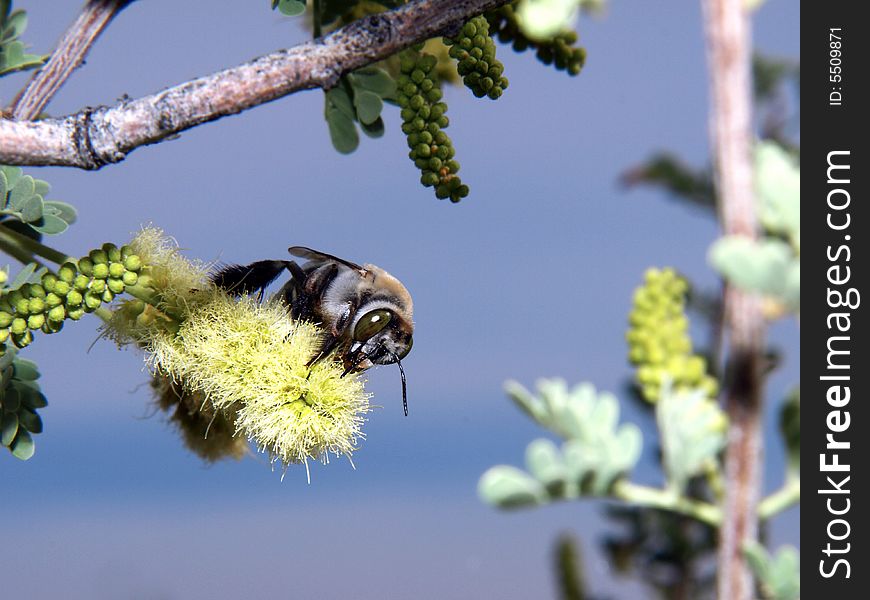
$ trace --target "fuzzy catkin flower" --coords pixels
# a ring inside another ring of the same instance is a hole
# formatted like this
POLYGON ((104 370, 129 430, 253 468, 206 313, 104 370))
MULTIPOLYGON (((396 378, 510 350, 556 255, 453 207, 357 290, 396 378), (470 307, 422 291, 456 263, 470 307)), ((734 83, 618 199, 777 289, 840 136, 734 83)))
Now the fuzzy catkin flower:
POLYGON ((144 271, 155 296, 154 306, 133 300, 119 307, 107 327, 107 334, 120 343, 135 342, 148 352, 147 362, 156 373, 169 378, 187 394, 201 394, 218 412, 234 414, 236 433, 252 440, 259 450, 267 452, 285 465, 319 459, 326 463, 330 454, 350 456, 363 436, 361 427, 369 410, 369 395, 364 391, 362 378, 350 375, 343 377, 343 367, 337 362, 322 359, 312 366, 306 366, 320 346, 323 333, 313 324, 291 320, 285 305, 277 301, 262 303, 248 297, 236 300, 207 281, 207 267, 187 261, 159 230, 146 230, 130 244, 148 267, 144 271))
POLYGON ((667 381, 672 382, 676 391, 703 390, 709 398, 715 396, 718 390, 718 381, 708 373, 706 359, 693 353, 691 340, 688 334, 689 323, 685 313, 685 297, 688 291, 688 283, 671 268, 661 269, 649 269, 645 275, 645 283, 635 291, 632 311, 629 318, 630 327, 626 335, 629 346, 629 361, 637 367, 636 378, 645 399, 650 402, 655 402, 660 398, 662 385, 667 381))

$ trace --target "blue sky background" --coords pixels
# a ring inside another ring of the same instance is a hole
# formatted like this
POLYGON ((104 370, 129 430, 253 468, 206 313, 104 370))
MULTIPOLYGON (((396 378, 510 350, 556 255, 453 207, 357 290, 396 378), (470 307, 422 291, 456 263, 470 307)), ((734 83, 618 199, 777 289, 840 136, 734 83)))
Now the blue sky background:
MULTIPOLYGON (((39 339, 24 355, 39 362, 50 406, 42 411, 46 432, 37 437, 37 455, 27 463, 0 456, 5 511, 0 571, 4 596, 86 598, 194 598, 266 595, 299 598, 531 598, 552 596, 551 551, 556 534, 567 530, 583 539, 591 589, 621 598, 645 597, 637 583, 617 578, 594 544, 609 527, 596 500, 503 515, 481 504, 475 495, 478 477, 496 463, 521 464, 526 444, 542 433, 515 409, 500 390, 509 377, 531 386, 539 376, 562 376, 572 383, 587 380, 622 395, 629 369, 623 337, 633 289, 648 266, 674 266, 708 289, 717 285, 704 254, 718 233, 714 221, 651 190, 621 190, 618 175, 660 149, 670 149, 699 166, 708 159, 707 84, 699 4, 693 2, 615 1, 604 18, 580 20, 580 37, 589 54, 586 68, 577 79, 544 67, 531 56, 499 48, 511 86, 498 102, 476 100, 463 87, 447 91, 452 136, 471 196, 458 205, 444 203, 418 184, 418 173, 408 159, 396 109, 386 108, 387 135, 381 140, 365 139, 350 157, 333 152, 322 116, 322 92, 304 92, 185 133, 178 140, 137 150, 125 161, 95 173, 49 168, 27 171, 52 183, 52 197, 76 204, 81 218, 55 245, 75 256, 108 240, 123 242, 144 223, 163 227, 196 259, 240 262, 283 257, 289 245, 305 245, 386 268, 404 282, 415 298, 415 348, 406 361, 411 417, 403 418, 398 370, 388 367, 371 371, 369 389, 383 408, 372 414, 354 471, 345 460, 313 465, 311 486, 302 467, 291 469, 282 483, 263 456, 209 467, 187 452, 160 415, 154 416, 141 355, 96 339, 97 319, 69 325, 61 335, 39 339)), ((298 43, 306 37, 298 21, 282 19, 261 2, 150 2, 136 2, 111 25, 80 69, 47 108, 54 116, 138 96, 298 43)), ((766 490, 780 485, 783 460, 775 422, 780 399, 799 378, 799 333, 794 321, 773 325, 770 340, 786 351, 787 362, 769 381, 766 490)), ((757 49, 776 56, 799 57, 799 3, 769 0, 754 19, 757 49)), ((81 2, 16 2, 29 11, 31 51, 48 51, 77 12, 81 2)), ((622 418, 643 425, 647 450, 634 478, 658 484, 651 420, 625 399, 622 418)), ((799 511, 795 508, 772 523, 771 542, 799 544, 799 511)), ((19 74, 0 81, 0 97, 8 101, 27 78, 19 74)))

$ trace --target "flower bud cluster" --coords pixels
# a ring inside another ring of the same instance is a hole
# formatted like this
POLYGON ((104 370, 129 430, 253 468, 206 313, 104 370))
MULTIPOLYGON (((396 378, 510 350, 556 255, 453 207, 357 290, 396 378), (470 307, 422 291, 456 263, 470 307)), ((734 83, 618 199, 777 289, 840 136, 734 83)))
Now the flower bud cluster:
POLYGON ((500 97, 508 85, 508 80, 503 76, 504 66, 496 57, 495 43, 489 33, 489 24, 485 16, 480 15, 465 23, 459 35, 453 38, 444 38, 444 42, 449 48, 449 56, 457 60, 457 69, 465 84, 476 97, 488 97, 494 100, 500 97))
POLYGON ((685 313, 685 300, 689 284, 671 268, 661 270, 649 269, 645 275, 645 283, 635 291, 632 311, 629 318, 630 327, 626 335, 629 346, 629 361, 637 366, 636 377, 644 398, 652 403, 659 399, 662 384, 668 379, 676 390, 703 389, 710 398, 718 392, 718 384, 715 378, 708 374, 706 360, 692 352, 692 344, 688 334, 689 323, 685 313))
POLYGON ((413 48, 400 53, 400 74, 397 81, 397 101, 401 108, 402 130, 406 135, 410 150, 409 157, 422 172, 420 180, 425 187, 435 187, 436 197, 457 202, 469 194, 469 187, 463 184, 458 176, 459 164, 454 158, 455 152, 451 140, 443 130, 448 126, 447 105, 442 101, 442 93, 435 70, 437 58, 413 48))
POLYGON ((585 62, 586 52, 582 47, 575 47, 578 37, 576 32, 569 30, 558 34, 550 40, 541 41, 528 38, 522 31, 513 5, 508 5, 486 13, 492 35, 497 37, 501 43, 511 43, 514 50, 520 52, 530 49, 535 50, 537 58, 546 65, 554 65, 557 70, 566 70, 571 77, 579 74, 585 62))
POLYGON ((113 244, 107 243, 75 262, 70 261, 62 265, 56 273, 45 273, 38 282, 25 284, 18 288, 3 292, 0 302, 0 348, 4 349, 7 340, 20 349, 32 343, 34 332, 40 330, 48 335, 60 331, 66 319, 79 320, 83 314, 92 312, 101 306, 103 302, 111 302, 115 295, 125 292, 126 287, 137 283, 142 265, 140 258, 127 245, 119 248, 113 244))

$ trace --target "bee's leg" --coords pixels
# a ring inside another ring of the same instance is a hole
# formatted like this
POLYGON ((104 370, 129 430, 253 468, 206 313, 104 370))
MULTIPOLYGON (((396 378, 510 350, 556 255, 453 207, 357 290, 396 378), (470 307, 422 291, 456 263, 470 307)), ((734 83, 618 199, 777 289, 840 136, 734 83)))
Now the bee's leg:
POLYGON ((340 338, 333 336, 329 336, 319 350, 306 365, 308 367, 312 366, 322 359, 330 355, 336 348, 339 344, 340 338))
POLYGON ((261 296, 264 289, 276 279, 285 269, 289 270, 288 261, 278 260, 266 260, 254 262, 248 265, 227 265, 210 277, 212 282, 232 295, 239 296, 259 292, 261 296))
POLYGON ((342 314, 328 333, 326 338, 320 349, 306 366, 311 366, 334 351, 345 337, 344 334, 354 310, 354 303, 348 302, 342 314))

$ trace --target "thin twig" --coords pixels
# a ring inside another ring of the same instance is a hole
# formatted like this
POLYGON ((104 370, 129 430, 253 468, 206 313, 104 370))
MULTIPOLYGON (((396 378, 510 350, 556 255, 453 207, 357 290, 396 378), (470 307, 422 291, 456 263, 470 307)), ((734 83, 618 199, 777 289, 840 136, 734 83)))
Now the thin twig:
POLYGON ((262 57, 246 64, 175 86, 153 95, 122 103, 112 108, 88 108, 64 118, 29 122, 0 120, 0 163, 19 165, 52 165, 94 169, 123 160, 129 152, 141 146, 159 142, 198 125, 240 112, 298 91, 318 87, 328 89, 337 84, 341 75, 385 58, 407 47, 451 30, 475 15, 505 4, 510 0, 415 0, 395 10, 362 18, 322 38, 262 57))
POLYGON ((722 521, 722 514, 719 507, 705 502, 688 498, 669 490, 661 489, 635 484, 625 480, 619 480, 614 485, 612 492, 615 497, 633 504, 656 508, 686 515, 715 527, 719 526, 722 521))
MULTIPOLYGON (((718 598, 732 600, 750 600, 753 596, 752 576, 743 559, 741 550, 746 542, 757 538, 758 524, 757 508, 762 454, 761 428, 763 381, 762 354, 765 336, 765 327, 758 298, 731 287, 725 289, 726 329, 730 347, 725 379, 724 399, 730 422, 725 460, 726 489, 718 552, 718 598)), ((718 203, 725 233, 753 238, 757 236, 757 226, 751 157, 751 44, 749 16, 743 0, 703 0, 710 75, 712 108, 711 128, 718 203)))
POLYGON ((11 106, 11 114, 14 119, 27 121, 35 119, 71 75, 83 62, 88 52, 104 29, 115 16, 133 0, 89 0, 78 17, 63 35, 46 65, 36 73, 11 106))
MULTIPOLYGON (((17 248, 26 253, 40 257, 57 264, 61 265, 67 262, 75 262, 75 259, 59 251, 47 246, 32 238, 11 229, 0 223, 0 248, 8 253, 12 254, 13 249, 17 248)), ((16 259, 21 260, 16 255, 16 259)))
POLYGON ((772 517, 800 501, 800 477, 792 477, 778 490, 766 497, 759 503, 758 508, 759 518, 764 519, 768 519, 772 517))

